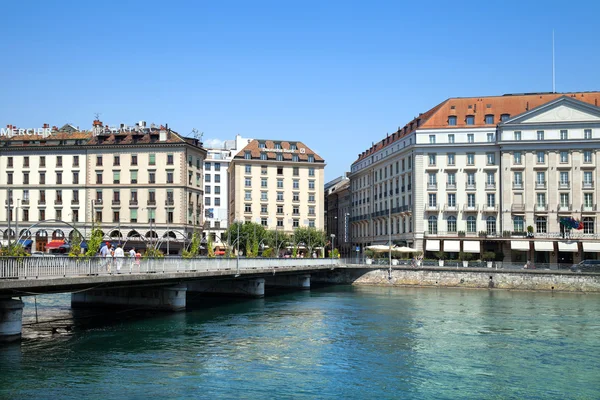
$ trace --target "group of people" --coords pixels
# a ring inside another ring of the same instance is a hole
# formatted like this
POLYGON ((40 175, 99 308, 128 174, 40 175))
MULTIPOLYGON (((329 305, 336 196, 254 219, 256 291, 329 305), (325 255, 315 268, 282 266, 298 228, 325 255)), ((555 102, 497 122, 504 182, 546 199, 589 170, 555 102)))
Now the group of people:
MULTIPOLYGON (((105 267, 110 274, 113 263, 116 267, 116 272, 120 273, 125 257, 125 252, 120 243, 117 246, 115 250, 110 242, 106 242, 99 250, 99 256, 106 259, 105 267)), ((139 269, 141 257, 141 253, 137 252, 133 246, 128 252, 128 256, 131 260, 130 270, 133 270, 136 265, 139 269)))

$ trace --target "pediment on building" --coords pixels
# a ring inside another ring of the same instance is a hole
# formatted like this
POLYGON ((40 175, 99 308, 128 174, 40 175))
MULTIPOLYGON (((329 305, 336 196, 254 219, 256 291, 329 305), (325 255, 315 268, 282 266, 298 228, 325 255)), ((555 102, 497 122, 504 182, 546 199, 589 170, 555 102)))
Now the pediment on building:
POLYGON ((600 108, 590 104, 564 96, 536 108, 516 116, 504 122, 503 125, 526 124, 569 123, 592 122, 600 122, 600 108))

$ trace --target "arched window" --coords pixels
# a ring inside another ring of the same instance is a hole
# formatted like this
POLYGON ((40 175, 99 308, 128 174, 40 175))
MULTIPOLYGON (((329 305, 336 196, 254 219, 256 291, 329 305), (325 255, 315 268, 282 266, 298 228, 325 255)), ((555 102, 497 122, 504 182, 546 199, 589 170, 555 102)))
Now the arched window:
POLYGON ((486 229, 488 234, 496 234, 496 218, 493 216, 489 216, 486 221, 486 229))
POLYGON ((430 234, 437 234, 437 216, 433 216, 433 215, 428 218, 428 230, 430 234))
POLYGON ((594 224, 594 218, 590 217, 586 217, 584 218, 583 219, 583 228, 584 234, 593 234, 595 233, 594 224))
POLYGON ((546 233, 547 231, 547 218, 542 216, 538 216, 540 217, 536 217, 535 224, 536 222, 536 232, 539 233, 546 233))
POLYGON ((447 231, 453 233, 454 233, 457 231, 457 227, 456 218, 455 216, 449 216, 447 220, 447 231))
POLYGON ((63 239, 65 236, 64 232, 62 230, 58 229, 55 229, 52 234, 52 238, 53 240, 58 239, 63 239))
POLYGON ((467 232, 471 233, 475 233, 476 231, 476 217, 472 216, 469 216, 467 219, 467 232))

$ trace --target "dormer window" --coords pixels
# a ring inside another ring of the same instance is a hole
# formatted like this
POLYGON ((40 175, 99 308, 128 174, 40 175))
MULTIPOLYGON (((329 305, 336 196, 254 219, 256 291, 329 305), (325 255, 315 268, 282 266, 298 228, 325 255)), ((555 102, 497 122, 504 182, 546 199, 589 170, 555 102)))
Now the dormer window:
POLYGON ((501 122, 505 122, 506 121, 510 118, 510 114, 502 114, 501 117, 501 122))
POLYGON ((245 151, 244 159, 245 157, 245 159, 249 159, 253 158, 251 156, 251 152, 249 151, 245 151))
POLYGON ((290 143, 290 150, 297 150, 297 144, 295 143, 290 143))
POLYGON ((310 163, 314 162, 314 156, 312 155, 308 155, 308 162, 312 162, 310 163))
POLYGON ((260 158, 262 160, 267 160, 267 157, 266 153, 262 152, 261 151, 260 158))
POLYGON ((490 124, 494 124, 494 115, 488 114, 489 115, 485 115, 485 124, 492 125, 490 124))
POLYGON ((259 147, 260 149, 264 149, 265 147, 265 142, 261 142, 263 141, 259 142, 259 147))
POLYGON ((275 149, 281 149, 282 147, 281 148, 281 143, 278 142, 274 144, 275 149))
POLYGON ((474 125, 474 117, 473 115, 470 115, 466 116, 466 125, 474 125))
POLYGON ((455 116, 449 116, 448 119, 448 125, 451 126, 456 126, 457 122, 457 117, 455 116))

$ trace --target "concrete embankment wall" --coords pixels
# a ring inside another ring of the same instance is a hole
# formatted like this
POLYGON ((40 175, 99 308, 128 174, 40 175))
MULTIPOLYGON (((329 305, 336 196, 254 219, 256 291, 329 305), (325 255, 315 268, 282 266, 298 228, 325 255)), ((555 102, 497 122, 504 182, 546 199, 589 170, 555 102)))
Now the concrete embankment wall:
POLYGON ((325 271, 311 275, 311 281, 317 283, 393 286, 421 286, 479 288, 488 288, 518 290, 539 290, 573 292, 595 292, 600 293, 600 274, 592 274, 534 270, 536 271, 506 270, 475 270, 442 268, 428 269, 393 269, 390 277, 389 269, 357 268, 339 268, 333 271, 325 271))

